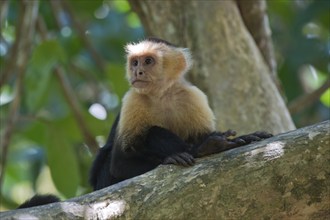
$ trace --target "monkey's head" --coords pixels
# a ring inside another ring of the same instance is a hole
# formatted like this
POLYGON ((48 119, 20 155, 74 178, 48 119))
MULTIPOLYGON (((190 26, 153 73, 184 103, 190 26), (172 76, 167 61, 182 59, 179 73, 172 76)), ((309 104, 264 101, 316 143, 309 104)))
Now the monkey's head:
POLYGON ((191 68, 192 62, 189 49, 176 47, 168 42, 166 41, 154 38, 150 38, 135 44, 128 44, 125 48, 127 56, 126 76, 132 88, 133 88, 139 93, 148 94, 152 94, 159 91, 164 91, 171 86, 175 82, 181 79, 187 71, 191 68))

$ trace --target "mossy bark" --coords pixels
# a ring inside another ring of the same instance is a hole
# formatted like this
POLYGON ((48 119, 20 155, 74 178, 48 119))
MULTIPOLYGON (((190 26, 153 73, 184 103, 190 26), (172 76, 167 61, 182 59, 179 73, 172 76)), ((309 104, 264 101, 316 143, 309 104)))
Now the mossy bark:
POLYGON ((145 174, 101 190, 76 198, 62 202, 33 208, 5 212, 0 214, 0 220, 22 218, 59 219, 197 219, 330 219, 330 146, 330 120, 315 125, 278 135, 272 138, 243 147, 198 160, 195 166, 187 168, 169 165, 165 165, 145 174))

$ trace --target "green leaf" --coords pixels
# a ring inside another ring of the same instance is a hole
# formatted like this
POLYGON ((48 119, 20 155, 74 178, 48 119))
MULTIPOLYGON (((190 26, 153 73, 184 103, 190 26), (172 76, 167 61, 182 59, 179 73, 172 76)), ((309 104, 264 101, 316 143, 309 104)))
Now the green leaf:
POLYGON ((15 26, 9 25, 11 24, 8 24, 4 25, 1 29, 1 33, 4 39, 8 42, 13 43, 15 39, 15 30, 16 30, 15 26))
POLYGON ((325 106, 330 107, 330 89, 327 89, 322 95, 320 98, 321 101, 325 106))
POLYGON ((102 5, 104 1, 102 0, 69 0, 68 3, 69 3, 71 8, 74 9, 75 14, 77 14, 80 18, 91 19, 94 17, 94 11, 98 9, 102 5))
POLYGON ((21 133, 23 136, 25 138, 32 141, 38 145, 43 146, 48 142, 46 142, 47 136, 47 131, 48 127, 46 123, 43 123, 37 120, 36 120, 32 123, 28 125, 30 126, 25 126, 25 128, 21 133))
POLYGON ((113 63, 112 63, 107 66, 107 72, 109 76, 109 80, 111 83, 111 85, 110 85, 113 90, 119 97, 123 97, 123 96, 127 91, 129 87, 126 79, 125 78, 125 69, 123 65, 117 65, 113 63))
POLYGON ((113 5, 116 11, 123 13, 126 13, 130 11, 131 9, 130 5, 129 5, 128 1, 124 0, 115 0, 111 2, 113 5))
POLYGON ((3 85, 1 89, 0 90, 0 106, 4 105, 10 102, 14 99, 14 93, 12 88, 8 85, 3 85))
POLYGON ((32 57, 32 65, 38 68, 39 69, 45 69, 51 67, 56 63, 59 61, 64 62, 66 61, 66 55, 65 51, 57 40, 49 40, 41 43, 34 51, 32 57))
POLYGON ((73 115, 71 114, 66 115, 68 116, 58 119, 55 120, 51 123, 54 125, 58 128, 65 128, 65 132, 63 133, 62 134, 64 139, 74 142, 79 142, 83 141, 83 138, 81 132, 73 115))
POLYGON ((48 164, 50 168, 52 178, 57 189, 67 197, 71 197, 75 196, 77 191, 80 179, 78 164, 77 158, 72 144, 68 142, 62 132, 66 132, 61 128, 52 127, 50 130, 49 135, 47 147, 47 156, 48 164))
POLYGON ((127 17, 127 22, 130 27, 135 28, 141 27, 141 23, 139 18, 136 13, 132 12, 128 14, 127 17))
POLYGON ((37 110, 40 106, 42 101, 45 96, 48 89, 51 75, 53 67, 58 63, 62 63, 66 61, 66 55, 64 50, 58 41, 53 40, 49 40, 51 41, 46 41, 37 46, 32 55, 31 61, 30 61, 25 79, 25 83, 27 94, 26 93, 27 99, 26 98, 28 108, 32 111, 37 110))

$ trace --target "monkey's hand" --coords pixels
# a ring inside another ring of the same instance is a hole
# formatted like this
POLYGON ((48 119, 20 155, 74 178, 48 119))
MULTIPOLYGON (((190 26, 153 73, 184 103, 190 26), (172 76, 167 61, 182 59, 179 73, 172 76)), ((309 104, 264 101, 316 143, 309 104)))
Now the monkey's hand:
POLYGON ((225 132, 218 132, 214 133, 211 135, 198 147, 196 156, 199 157, 205 156, 213 154, 218 153, 235 148, 249 144, 253 142, 262 140, 273 136, 273 135, 266 132, 255 132, 251 134, 239 136, 240 137, 232 138, 232 137, 236 135, 236 131, 229 130, 225 132))
POLYGON ((272 134, 263 131, 259 131, 249 134, 240 136, 230 140, 236 143, 240 146, 246 145, 251 143, 254 142, 269 138, 273 136, 272 134))
POLYGON ((239 144, 243 144, 238 139, 237 142, 236 142, 228 138, 231 136, 233 136, 237 133, 231 130, 229 130, 223 133, 215 133, 211 135, 198 147, 196 155, 197 157, 201 157, 221 152, 237 147, 242 146, 239 144))
POLYGON ((172 164, 184 166, 190 166, 194 165, 195 162, 194 157, 190 154, 186 152, 180 152, 167 157, 164 159, 163 164, 172 164))

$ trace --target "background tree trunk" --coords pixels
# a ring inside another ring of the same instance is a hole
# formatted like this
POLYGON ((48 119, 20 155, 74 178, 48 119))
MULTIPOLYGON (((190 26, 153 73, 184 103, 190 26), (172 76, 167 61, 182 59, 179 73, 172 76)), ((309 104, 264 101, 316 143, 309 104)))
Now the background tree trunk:
POLYGON ((257 143, 198 160, 196 165, 189 168, 169 165, 163 166, 145 174, 98 191, 68 201, 27 209, 16 210, 0 213, 0 219, 67 219, 119 219, 251 219, 329 219, 330 215, 329 209, 330 203, 329 192, 330 180, 329 176, 330 164, 330 120, 315 125, 286 133, 257 143))
MULTIPOLYGON (((284 102, 277 89, 271 73, 272 67, 268 67, 255 42, 245 26, 238 8, 236 1, 138 1, 130 0, 132 7, 138 14, 148 35, 162 38, 180 46, 189 47, 192 51, 195 63, 193 69, 188 76, 190 80, 207 94, 218 121, 218 130, 224 130, 230 128, 242 133, 246 133, 258 130, 267 130, 274 133, 284 132, 295 128, 284 102)), ((258 44, 262 41, 259 34, 258 44)), ((269 23, 262 22, 264 26, 269 23)))

